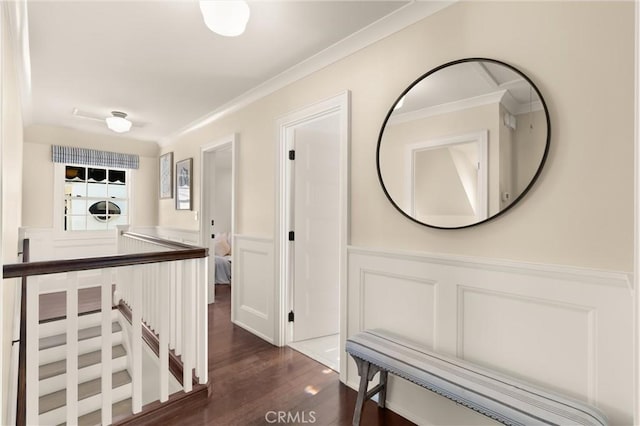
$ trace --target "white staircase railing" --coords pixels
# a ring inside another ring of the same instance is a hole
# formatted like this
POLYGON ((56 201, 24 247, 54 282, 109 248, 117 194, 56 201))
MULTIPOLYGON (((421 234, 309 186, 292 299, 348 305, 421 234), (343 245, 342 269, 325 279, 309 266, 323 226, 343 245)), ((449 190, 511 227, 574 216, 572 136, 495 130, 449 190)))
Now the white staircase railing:
MULTIPOLYGON (((176 355, 180 356, 183 364, 183 387, 188 393, 192 388, 192 376, 194 371, 199 383, 203 384, 207 382, 207 258, 188 258, 188 259, 142 265, 135 268, 119 268, 115 297, 123 301, 132 311, 132 324, 143 323, 158 336, 162 348, 169 347, 176 355)), ((118 239, 118 252, 122 254, 155 252, 161 249, 177 252, 192 249, 191 246, 128 232, 121 232, 118 239)), ((160 351, 161 374, 168 374, 168 351, 160 351)), ((168 399, 168 384, 161 376, 161 403, 168 399)), ((138 340, 138 334, 142 330, 134 329, 134 341, 138 340)), ((135 412, 136 402, 135 397, 133 403, 135 412)))
POLYGON ((143 322, 159 339, 160 383, 159 401, 164 402, 169 399, 169 359, 171 350, 180 357, 183 365, 183 392, 191 392, 195 378, 200 385, 208 383, 207 354, 207 258, 207 250, 139 234, 120 232, 118 239, 118 255, 57 261, 34 262, 4 266, 4 279, 26 277, 26 342, 22 341, 27 352, 26 373, 26 424, 40 424, 39 389, 40 344, 39 328, 40 286, 44 276, 50 274, 64 274, 67 283, 66 294, 66 424, 76 424, 80 416, 87 414, 85 406, 78 401, 78 356, 81 350, 77 334, 83 320, 78 311, 78 272, 86 270, 100 271, 101 313, 101 424, 112 424, 112 386, 112 303, 125 303, 131 311, 130 372, 132 384, 131 402, 133 415, 142 411, 142 391, 144 378, 142 372, 143 322))

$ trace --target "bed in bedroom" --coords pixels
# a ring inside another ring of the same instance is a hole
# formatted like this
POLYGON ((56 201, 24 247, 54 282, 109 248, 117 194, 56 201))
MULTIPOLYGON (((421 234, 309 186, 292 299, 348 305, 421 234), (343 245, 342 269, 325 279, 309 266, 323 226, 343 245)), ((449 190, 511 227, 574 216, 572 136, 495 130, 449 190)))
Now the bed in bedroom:
POLYGON ((221 256, 215 255, 215 284, 231 284, 231 255, 221 256))
POLYGON ((215 259, 215 284, 231 284, 231 247, 230 238, 227 233, 221 233, 216 236, 214 253, 215 259))

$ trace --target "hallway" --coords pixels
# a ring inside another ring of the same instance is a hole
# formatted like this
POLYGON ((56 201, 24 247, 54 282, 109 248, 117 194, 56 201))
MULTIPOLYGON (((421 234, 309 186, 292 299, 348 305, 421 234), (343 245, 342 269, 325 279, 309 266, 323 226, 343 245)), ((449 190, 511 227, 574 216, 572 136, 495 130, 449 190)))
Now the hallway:
MULTIPOLYGON (((288 424, 351 425, 356 393, 339 382, 338 375, 330 369, 287 347, 280 348, 273 346, 230 322, 230 286, 219 284, 216 288, 216 303, 209 305, 209 373, 213 386, 212 396, 205 407, 186 407, 171 417, 163 419, 163 425, 257 425, 277 423, 278 412, 284 412, 297 417, 298 422, 290 420, 288 424)), ((365 425, 408 425, 413 424, 389 410, 379 410, 373 401, 367 401, 361 423, 365 425)))

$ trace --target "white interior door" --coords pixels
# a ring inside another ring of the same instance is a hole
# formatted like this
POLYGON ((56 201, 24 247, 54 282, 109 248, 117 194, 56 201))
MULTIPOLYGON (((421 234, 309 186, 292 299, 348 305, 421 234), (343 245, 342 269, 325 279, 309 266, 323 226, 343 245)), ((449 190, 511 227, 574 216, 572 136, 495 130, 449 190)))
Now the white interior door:
POLYGON ((206 160, 208 180, 208 204, 207 208, 208 216, 206 219, 210 230, 209 247, 209 283, 216 282, 215 277, 215 255, 216 242, 222 238, 227 238, 231 231, 232 176, 232 152, 230 147, 220 149, 206 153, 206 160))
POLYGON ((215 264, 216 242, 224 234, 233 235, 233 154, 232 141, 212 147, 202 149, 201 171, 202 181, 202 207, 201 244, 209 249, 208 279, 209 289, 208 303, 214 302, 214 285, 216 281, 216 269, 215 264))
POLYGON ((205 222, 204 226, 209 231, 205 234, 207 247, 209 251, 208 280, 209 285, 215 284, 215 261, 214 257, 215 247, 215 243, 214 236, 216 231, 214 210, 216 203, 215 197, 216 195, 215 165, 216 151, 211 151, 203 153, 204 179, 206 179, 204 186, 206 193, 202 204, 206 203, 203 213, 207 214, 202 218, 205 222))
POLYGON ((229 234, 231 231, 231 214, 232 192, 232 151, 230 147, 216 150, 214 164, 215 175, 213 204, 210 209, 213 213, 215 234, 229 234))
POLYGON ((292 280, 294 321, 293 326, 293 342, 339 333, 339 296, 340 226, 339 171, 340 164, 339 115, 333 114, 295 128, 293 145, 295 152, 292 175, 292 221, 295 234, 294 249, 292 250, 293 262, 292 280))

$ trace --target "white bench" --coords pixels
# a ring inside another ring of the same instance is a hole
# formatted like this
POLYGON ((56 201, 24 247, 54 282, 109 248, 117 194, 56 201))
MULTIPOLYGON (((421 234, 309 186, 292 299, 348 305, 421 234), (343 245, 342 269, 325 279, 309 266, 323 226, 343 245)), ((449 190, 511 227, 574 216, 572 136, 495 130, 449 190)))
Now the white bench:
POLYGON ((353 419, 353 426, 359 425, 364 402, 379 392, 378 405, 385 408, 387 375, 391 373, 408 380, 507 425, 592 425, 603 426, 607 424, 605 416, 597 409, 587 404, 534 386, 454 357, 444 356, 406 341, 398 336, 382 330, 369 330, 357 334, 347 339, 346 350, 356 361, 360 377, 360 386, 353 419), (380 384, 368 391, 369 383, 380 371, 380 384))

